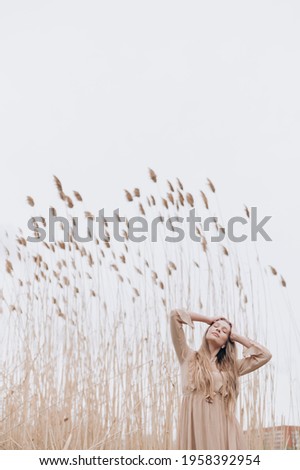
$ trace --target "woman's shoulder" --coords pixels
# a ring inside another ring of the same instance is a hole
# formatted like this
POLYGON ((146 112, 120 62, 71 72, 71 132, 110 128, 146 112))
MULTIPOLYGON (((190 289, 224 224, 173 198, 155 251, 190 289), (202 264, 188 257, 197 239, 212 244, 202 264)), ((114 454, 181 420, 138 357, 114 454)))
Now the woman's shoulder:
POLYGON ((203 358, 204 354, 201 350, 196 350, 190 347, 189 346, 189 350, 187 355, 186 358, 187 361, 193 361, 191 362, 198 361, 199 361, 199 359, 203 358))

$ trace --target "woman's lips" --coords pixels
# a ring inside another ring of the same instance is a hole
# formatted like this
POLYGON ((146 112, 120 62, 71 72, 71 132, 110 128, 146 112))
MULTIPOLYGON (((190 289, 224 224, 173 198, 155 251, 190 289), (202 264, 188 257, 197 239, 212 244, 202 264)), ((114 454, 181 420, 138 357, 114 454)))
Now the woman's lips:
POLYGON ((211 333, 217 337, 219 337, 219 334, 215 332, 211 333))

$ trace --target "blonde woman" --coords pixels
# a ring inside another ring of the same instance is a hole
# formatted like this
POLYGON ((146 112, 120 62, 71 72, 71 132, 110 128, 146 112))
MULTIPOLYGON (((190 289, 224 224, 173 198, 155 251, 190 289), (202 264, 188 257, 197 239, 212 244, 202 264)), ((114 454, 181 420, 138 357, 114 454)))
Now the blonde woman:
POLYGON ((172 340, 181 368, 182 389, 183 393, 178 423, 177 448, 186 450, 227 449, 246 449, 242 430, 235 416, 235 404, 239 389, 238 385, 239 377, 255 370, 267 363, 272 357, 271 353, 264 347, 258 343, 233 332, 231 323, 224 317, 211 318, 181 309, 176 309, 171 311, 170 319, 172 340), (201 347, 198 351, 194 351, 187 344, 182 324, 187 324, 194 329, 194 321, 204 322, 209 325, 204 335, 201 347), (236 342, 244 346, 243 359, 237 359, 236 342))

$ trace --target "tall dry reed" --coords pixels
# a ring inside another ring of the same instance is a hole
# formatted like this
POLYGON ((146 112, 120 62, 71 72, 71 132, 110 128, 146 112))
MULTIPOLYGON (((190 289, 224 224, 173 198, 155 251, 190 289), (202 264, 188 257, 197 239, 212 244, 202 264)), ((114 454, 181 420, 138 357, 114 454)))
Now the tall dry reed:
MULTIPOLYGON (((73 191, 73 198, 66 193, 60 180, 55 176, 54 181, 59 197, 60 210, 52 206, 52 215, 64 213, 70 222, 69 241, 64 241, 62 227, 55 242, 28 243, 22 229, 17 235, 13 250, 6 248, 0 300, 1 360, 1 397, 0 448, 6 449, 174 449, 180 393, 179 370, 170 339, 168 313, 176 306, 203 311, 213 316, 219 313, 229 316, 240 330, 268 343, 267 324, 270 313, 266 279, 278 275, 274 267, 268 274, 252 254, 246 270, 237 247, 225 240, 220 243, 210 243, 201 223, 196 223, 196 232, 201 238, 200 243, 192 243, 187 237, 180 243, 165 242, 166 230, 163 222, 159 223, 157 243, 151 242, 135 243, 128 240, 128 219, 119 225, 126 240, 122 243, 114 241, 109 224, 105 221, 105 242, 95 236, 92 242, 80 243, 75 240, 72 224, 75 209, 81 214, 81 220, 95 219, 78 191, 73 191)), ((125 199, 135 207, 135 213, 144 215, 150 222, 155 217, 184 217, 191 207, 209 216, 216 200, 216 187, 207 179, 207 188, 195 194, 187 191, 179 178, 167 182, 164 189, 153 169, 148 169, 154 194, 143 196, 139 188, 125 189, 125 199)), ((238 410, 252 448, 264 448, 262 430, 270 416, 275 425, 274 371, 270 365, 246 378, 242 384, 238 410)), ((199 345, 201 330, 200 325, 193 339, 188 331, 188 338, 199 345)), ((272 288, 283 289, 287 284, 281 276, 281 282, 272 288)), ((226 231, 216 221, 215 234, 226 231)), ((29 195, 26 200, 31 207, 35 207, 35 201, 29 195)), ((48 226, 44 219, 35 226, 48 226)), ((5 246, 13 243, 7 239, 5 246)))

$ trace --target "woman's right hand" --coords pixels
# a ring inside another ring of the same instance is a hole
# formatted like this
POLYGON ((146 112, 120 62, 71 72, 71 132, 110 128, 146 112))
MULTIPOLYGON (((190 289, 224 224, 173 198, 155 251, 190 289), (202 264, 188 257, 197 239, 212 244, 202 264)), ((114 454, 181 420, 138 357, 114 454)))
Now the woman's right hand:
POLYGON ((219 315, 220 316, 211 317, 213 318, 208 318, 207 324, 208 323, 210 325, 211 325, 218 320, 220 320, 221 316, 219 315))
POLYGON ((191 312, 189 312, 189 313, 191 317, 192 321, 196 321, 205 323, 209 325, 211 325, 216 321, 221 319, 222 318, 226 318, 221 315, 216 316, 212 317, 209 317, 202 314, 191 312))

